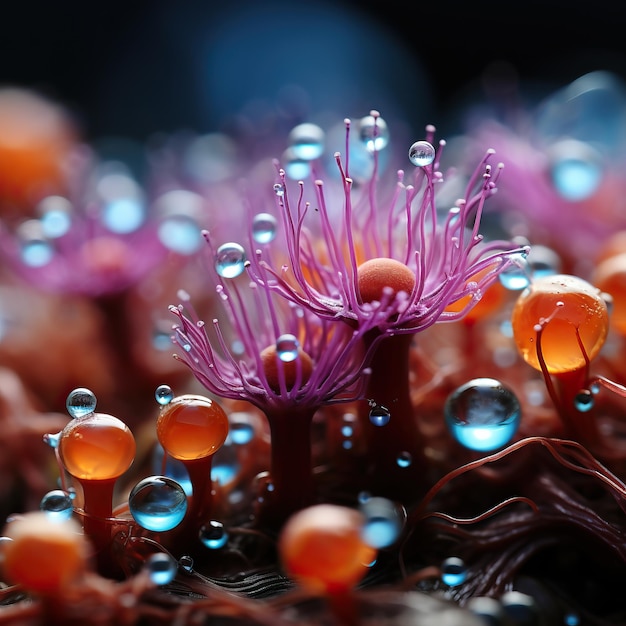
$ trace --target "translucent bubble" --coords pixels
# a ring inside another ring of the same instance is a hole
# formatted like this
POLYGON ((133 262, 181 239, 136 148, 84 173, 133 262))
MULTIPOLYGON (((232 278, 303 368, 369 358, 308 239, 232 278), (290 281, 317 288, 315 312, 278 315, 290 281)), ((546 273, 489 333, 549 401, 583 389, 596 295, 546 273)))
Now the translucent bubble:
POLYGON ((372 424, 376 426, 382 427, 389 423, 391 415, 389 410, 385 407, 381 405, 376 404, 372 404, 369 413, 369 419, 372 424))
POLYGON ((145 566, 153 583, 160 586, 170 584, 174 579, 178 569, 178 564, 176 560, 167 553, 157 553, 150 556, 146 561, 145 566))
POLYGON ((436 155, 436 151, 433 145, 424 140, 414 142, 409 149, 408 156, 411 163, 417 167, 423 167, 433 163, 436 155))
POLYGON ((233 481, 237 476, 241 468, 236 449, 228 436, 225 443, 214 455, 211 470, 211 477, 214 482, 221 485, 225 485, 233 481))
POLYGON ((56 448, 58 447, 61 434, 61 431, 57 433, 47 433, 43 435, 43 440, 46 444, 52 448, 56 448))
POLYGON ((136 231, 143 224, 145 217, 145 207, 138 199, 126 197, 119 197, 109 201, 102 207, 101 219, 106 228, 114 233, 121 234, 127 234, 136 231))
POLYGON ((191 496, 193 492, 192 484, 185 463, 166 454, 161 444, 156 441, 152 455, 152 470, 155 475, 163 475, 176 481, 183 489, 187 496, 191 496))
POLYGON ((441 579, 444 584, 450 587, 461 585, 467 580, 467 569, 463 560, 457 557, 450 557, 445 559, 441 566, 441 579))
POLYGON ((258 243, 263 244, 270 243, 275 238, 277 229, 277 221, 275 217, 268 213, 259 213, 253 218, 252 225, 252 233, 254 240, 258 243))
POLYGON ((273 189, 276 196, 279 197, 283 197, 285 193, 285 189, 283 184, 279 183, 277 183, 273 185, 273 189))
POLYGON ((228 541, 228 533, 221 522, 212 519, 210 522, 202 526, 199 531, 199 538, 203 545, 210 549, 216 550, 224 547, 228 541))
POLYGON ((412 456, 409 452, 403 451, 398 454, 396 461, 398 466, 404 468, 410 467, 412 463, 412 456))
POLYGON ((238 445, 244 445, 250 443, 254 437, 255 433, 255 428, 251 421, 250 415, 245 412, 234 412, 229 415, 229 434, 228 436, 233 444, 238 445))
POLYGON ((129 495, 128 501, 130 513, 138 524, 147 530, 158 532, 163 532, 171 530, 181 523, 187 511, 187 497, 181 485, 177 482, 165 476, 152 476, 143 479, 134 486, 129 495))
POLYGON ((539 617, 537 606, 532 596, 516 591, 508 591, 501 595, 500 601, 505 615, 515 624, 536 624, 539 617))
POLYGON ((152 345, 155 350, 162 352, 171 349, 172 347, 171 332, 159 329, 155 329, 152 336, 152 345))
POLYGON ((558 274, 562 271, 562 261, 559 255, 552 249, 546 246, 534 244, 531 249, 527 258, 529 266, 533 279, 538 279, 546 276, 558 274))
POLYGON ((298 352, 300 345, 298 340, 293 334, 283 334, 276 340, 276 351, 279 358, 284 362, 290 362, 295 360, 298 356, 298 352))
POLYGON ((21 251, 21 258, 24 264, 30 267, 42 267, 50 263, 54 256, 54 249, 50 242, 44 239, 30 239, 22 242, 21 251))
POLYGON ((493 626, 502 626, 506 623, 503 609, 499 601, 495 598, 484 596, 476 596, 469 599, 467 603, 467 609, 477 616, 482 617, 486 625, 493 626))
POLYGON ((569 201, 582 201, 593 195, 601 184, 603 176, 603 168, 600 156, 590 145, 570 139, 562 141, 551 148, 551 174, 554 187, 561 197, 569 201))
POLYGON ((193 572, 194 560, 190 555, 184 555, 180 557, 178 562, 179 566, 184 570, 189 573, 193 572))
POLYGON ((499 275, 499 282, 507 289, 514 291, 518 291, 524 289, 529 285, 531 278, 530 274, 531 274, 529 263, 525 255, 521 254, 516 256, 514 264, 502 271, 499 275))
POLYGON ((290 179, 298 181, 303 180, 309 177, 311 173, 311 166, 310 161, 297 156, 294 152, 292 148, 288 148, 282 155, 282 161, 286 176, 290 179))
POLYGON ((471 380, 458 388, 448 396, 444 408, 445 420, 449 430, 456 440, 468 449, 479 451, 491 451, 505 446, 517 432, 521 416, 520 404, 514 393, 496 380, 488 378, 479 378, 471 380))
POLYGON ((66 408, 69 414, 73 418, 81 418, 94 412, 97 404, 97 400, 95 395, 90 389, 84 388, 76 388, 68 394, 66 401, 66 408))
POLYGON ((234 242, 230 242, 222 245, 217 249, 215 261, 215 267, 218 274, 225 278, 234 278, 242 274, 245 268, 245 252, 242 246, 234 242))
POLYGON ((289 135, 288 140, 292 151, 296 158, 307 160, 311 160, 319 158, 323 154, 325 134, 323 130, 317 125, 310 123, 303 123, 293 128, 289 135))
POLYGON ((563 622, 564 626, 580 626, 582 622, 580 617, 577 613, 573 612, 569 612, 564 615, 563 622))
POLYGON ((44 511, 51 519, 60 520, 69 519, 73 513, 73 502, 71 496, 63 490, 57 489, 58 490, 53 490, 44 495, 40 503, 40 510, 44 511))
POLYGON ((362 531, 362 539, 369 545, 377 549, 385 548, 394 544, 399 537, 403 528, 404 518, 399 509, 392 501, 381 497, 370 497, 359 504, 359 509, 365 517, 365 522, 362 531))
POLYGON ((585 389, 581 389, 576 395, 574 399, 574 406, 577 411, 582 412, 586 412, 590 411, 593 407, 595 403, 594 395, 591 390, 585 389))
POLYGON ((71 215, 73 208, 71 203, 66 198, 59 196, 48 196, 41 201, 37 207, 37 211, 40 217, 40 222, 45 236, 51 238, 57 238, 63 236, 69 231, 71 224, 71 215))
POLYGON ((163 406, 170 403, 174 397, 174 393, 169 385, 164 384, 157 387, 155 391, 155 398, 158 404, 163 406))
POLYGON ((369 115, 362 118, 359 122, 359 137, 369 152, 377 152, 383 149, 389 144, 390 136, 387 124, 382 117, 369 115))
POLYGON ((165 247, 174 252, 184 255, 191 255, 199 251, 203 243, 203 239, 200 228, 196 220, 191 217, 184 215, 172 215, 163 219, 159 224, 157 233, 160 241, 165 247))

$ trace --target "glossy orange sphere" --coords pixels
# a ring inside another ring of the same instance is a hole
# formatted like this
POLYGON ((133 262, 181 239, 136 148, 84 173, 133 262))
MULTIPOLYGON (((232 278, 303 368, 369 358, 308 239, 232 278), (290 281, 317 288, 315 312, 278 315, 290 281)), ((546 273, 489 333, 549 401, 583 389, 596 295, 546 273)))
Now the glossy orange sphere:
POLYGON ((368 570, 368 566, 376 557, 376 550, 362 539, 362 530, 364 519, 361 513, 348 507, 329 504, 320 504, 301 510, 289 518, 282 530, 279 540, 279 551, 282 563, 287 574, 303 586, 318 592, 329 593, 341 593, 354 587, 364 576, 368 570))
POLYGON ((168 404, 163 407, 157 421, 157 437, 165 451, 171 456, 179 460, 186 461, 201 459, 213 455, 223 444, 228 434, 229 426, 227 415, 220 405, 211 399, 200 395, 188 394, 176 397, 168 404))
POLYGON ((411 294, 416 282, 415 273, 402 262, 389 258, 376 258, 366 261, 358 267, 357 273, 359 291, 363 302, 381 301, 384 289, 389 286, 395 295, 401 291, 411 294))
POLYGON ((610 320, 612 328, 622 335, 626 335, 626 252, 609 257, 597 265, 592 277, 594 283, 600 290, 609 294, 612 299, 612 310, 610 320))
POLYGON ((22 517, 8 524, 2 533, 13 540, 2 543, 2 566, 3 574, 10 582, 21 585, 28 591, 43 595, 56 594, 77 579, 86 568, 88 561, 89 545, 79 524, 73 519, 51 521, 45 512, 36 511, 27 513, 22 517))
POLYGON ((136 445, 134 437, 127 425, 117 418, 104 413, 93 413, 83 417, 77 418, 68 423, 61 433, 58 447, 61 460, 68 473, 80 480, 110 480, 120 477, 132 464, 136 453, 136 445))
POLYGON ((535 368, 541 370, 537 349, 537 331, 536 326, 544 320, 549 320, 544 326, 541 336, 541 348, 548 373, 555 374, 574 371, 585 366, 585 359, 576 335, 577 328, 586 355, 591 361, 598 354, 606 339, 609 326, 609 315, 607 306, 599 289, 579 277, 568 275, 554 275, 535 280, 520 295, 514 306, 512 314, 512 327, 516 344, 524 360, 535 368))

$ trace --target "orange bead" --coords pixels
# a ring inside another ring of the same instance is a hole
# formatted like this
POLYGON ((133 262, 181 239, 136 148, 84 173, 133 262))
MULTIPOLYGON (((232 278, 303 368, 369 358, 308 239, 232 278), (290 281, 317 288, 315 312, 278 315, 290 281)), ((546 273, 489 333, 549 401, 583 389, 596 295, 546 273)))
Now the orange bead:
POLYGON ((535 368, 542 370, 537 352, 537 332, 536 325, 547 319, 541 336, 541 348, 546 366, 550 375, 578 370, 585 366, 585 358, 576 335, 577 328, 586 356, 591 360, 598 354, 606 339, 609 326, 609 315, 607 306, 600 290, 581 278, 569 275, 554 275, 535 280, 521 293, 514 306, 512 317, 512 327, 516 344, 524 360, 535 368))
MULTIPOLYGON (((291 390, 295 383, 298 371, 301 367, 301 385, 307 382, 311 375, 313 367, 312 358, 305 352, 298 347, 298 355, 297 359, 282 363, 285 380, 287 390, 291 390)), ((260 354, 266 378, 271 389, 277 393, 280 391, 280 376, 278 359, 276 346, 272 345, 264 349, 260 354)))
POLYGON ((174 458, 184 461, 188 461, 200 459, 213 455, 223 444, 228 434, 229 425, 227 416, 221 406, 209 398, 199 395, 187 394, 175 398, 168 404, 163 407, 157 421, 157 438, 167 453, 174 458))
POLYGON ((56 594, 79 577, 86 568, 88 561, 89 545, 79 524, 73 519, 52 521, 44 511, 28 512, 5 527, 4 534, 13 540, 3 543, 2 557, 4 574, 10 582, 21 585, 28 591, 44 595, 56 594))
POLYGON ((77 418, 68 423, 61 433, 59 441, 59 452, 62 463, 70 474, 80 480, 98 481, 115 479, 123 474, 132 464, 136 453, 136 444, 132 433, 126 424, 111 415, 100 413, 94 413, 83 417, 77 418))
POLYGON ((368 566, 376 557, 376 549, 364 542, 361 534, 364 521, 362 514, 348 507, 329 504, 320 504, 303 509, 289 518, 282 530, 279 540, 279 553, 286 572, 303 586, 318 592, 332 594, 345 592, 354 587, 364 576, 368 570, 368 566))
POLYGON ((411 294, 415 285, 416 279, 414 272, 401 262, 391 258, 375 258, 367 261, 360 265, 357 270, 359 291, 363 302, 381 301, 385 287, 390 287, 395 295, 401 291, 411 294))
POLYGON ((593 282, 600 290, 607 293, 611 296, 613 305, 610 320, 612 328, 622 335, 626 335, 626 252, 610 257, 598 264, 592 276, 593 282))

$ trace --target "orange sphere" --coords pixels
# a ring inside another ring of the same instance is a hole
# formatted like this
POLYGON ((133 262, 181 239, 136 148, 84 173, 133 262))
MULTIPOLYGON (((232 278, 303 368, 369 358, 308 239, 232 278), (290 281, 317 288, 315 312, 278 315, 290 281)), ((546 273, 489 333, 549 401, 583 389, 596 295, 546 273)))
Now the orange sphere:
POLYGON ((576 335, 577 328, 586 356, 591 360, 599 353, 606 339, 609 326, 609 315, 607 306, 600 290, 581 278, 569 275, 553 275, 534 280, 520 295, 514 306, 512 317, 512 327, 516 344, 524 360, 535 368, 541 370, 537 349, 537 332, 536 325, 547 319, 541 335, 541 348, 546 366, 550 374, 555 374, 574 371, 585 366, 585 358, 576 335))
POLYGON ((2 558, 4 575, 10 582, 21 585, 28 591, 43 595, 57 594, 80 576, 87 566, 89 554, 89 545, 79 524, 73 519, 52 521, 45 512, 36 511, 27 513, 22 517, 10 523, 6 526, 3 534, 12 540, 3 543, 2 558))
POLYGON ((593 274, 593 282, 601 291, 605 292, 611 296, 613 305, 610 319, 612 328, 622 335, 626 335, 626 252, 608 258, 597 265, 593 274))
POLYGON ((163 407, 157 421, 157 437, 162 446, 169 455, 179 460, 186 461, 198 460, 213 455, 223 444, 228 434, 229 426, 227 415, 221 406, 209 398, 199 395, 187 394, 175 398, 168 404, 163 407))
POLYGON ((376 557, 376 549, 364 542, 361 534, 364 521, 362 514, 352 508, 330 504, 321 504, 309 507, 298 512, 288 519, 281 532, 278 546, 281 559, 286 572, 303 586, 316 591, 330 594, 344 592, 354 587, 364 576, 368 570, 368 566, 376 557))
MULTIPOLYGON (((312 358, 305 352, 298 347, 298 357, 291 361, 283 362, 283 369, 285 380, 287 390, 291 390, 295 383, 299 366, 301 369, 301 385, 307 382, 311 375, 313 367, 312 358)), ((270 387, 277 394, 280 390, 280 375, 276 345, 272 345, 264 349, 260 354, 264 372, 270 387)))
MULTIPOLYGON (((501 308, 505 301, 508 294, 507 290, 497 279, 486 288, 482 290, 482 296, 471 309, 467 312, 463 318, 467 322, 473 322, 487 317, 501 308)), ((467 295, 448 305, 445 309, 448 312, 460 312, 470 303, 473 297, 472 295, 467 295)), ((488 267, 471 277, 468 282, 474 281, 477 282, 493 269, 488 267)))
POLYGON ((411 294, 415 286, 416 280, 415 274, 402 262, 389 258, 377 258, 366 261, 358 267, 357 273, 359 291, 363 302, 381 301, 385 287, 390 287, 395 295, 401 291, 411 294))
POLYGON ((80 480, 110 480, 120 477, 132 464, 136 453, 136 445, 134 437, 127 425, 115 417, 101 413, 93 413, 83 417, 77 418, 68 423, 61 433, 58 447, 61 460, 68 473, 80 480))

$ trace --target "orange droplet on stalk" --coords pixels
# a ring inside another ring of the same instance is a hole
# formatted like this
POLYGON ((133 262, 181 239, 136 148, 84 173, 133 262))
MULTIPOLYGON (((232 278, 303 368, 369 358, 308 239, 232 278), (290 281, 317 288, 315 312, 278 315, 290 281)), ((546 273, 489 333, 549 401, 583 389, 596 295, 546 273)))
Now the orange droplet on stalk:
POLYGON ((362 539, 362 530, 364 519, 361 513, 348 507, 329 504, 321 504, 309 507, 298 512, 289 518, 282 530, 279 540, 279 552, 285 571, 301 585, 316 592, 322 592, 328 594, 342 594, 353 588, 364 576, 368 570, 368 566, 376 557, 376 550, 362 539))
POLYGON ((363 302, 381 301, 385 288, 390 288, 394 295, 402 291, 411 294, 415 286, 416 280, 415 273, 403 263, 394 259, 386 258, 376 258, 366 261, 358 267, 357 271, 359 292, 363 302))
POLYGON ((602 291, 610 295, 612 299, 612 310, 610 320, 612 328, 622 335, 626 335, 626 252, 612 256, 606 259, 597 265, 592 277, 593 283, 602 291))
POLYGON ((279 393, 281 376, 280 370, 281 364, 287 390, 291 390, 296 382, 298 371, 299 367, 301 372, 300 386, 308 381, 312 373, 313 365, 311 357, 300 348, 298 348, 297 357, 290 361, 278 361, 280 360, 276 346, 272 345, 262 350, 260 354, 264 372, 270 387, 274 392, 279 393))
POLYGON ((87 567, 90 552, 88 543, 79 524, 73 519, 52 521, 45 512, 28 512, 6 526, 3 534, 12 540, 3 543, 2 558, 2 569, 7 579, 14 584, 22 585, 27 591, 42 595, 55 595, 78 578, 87 567))
POLYGON ((514 306, 511 322, 516 344, 523 358, 537 370, 542 370, 537 351, 537 325, 542 323, 541 348, 544 361, 550 375, 574 371, 584 367, 586 363, 584 353, 590 361, 598 354, 606 339, 609 326, 609 315, 607 306, 599 289, 579 277, 568 275, 554 275, 534 280, 520 295, 514 306))

